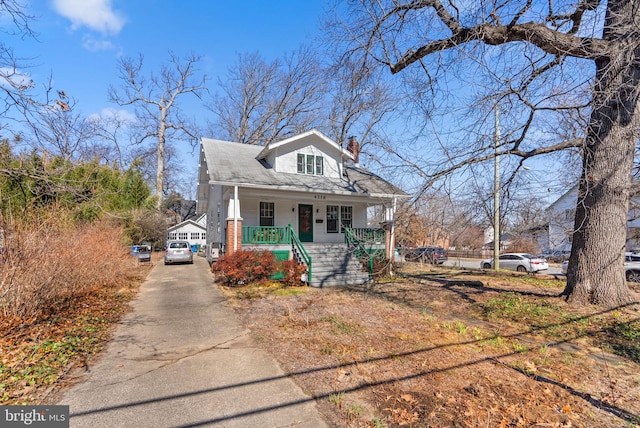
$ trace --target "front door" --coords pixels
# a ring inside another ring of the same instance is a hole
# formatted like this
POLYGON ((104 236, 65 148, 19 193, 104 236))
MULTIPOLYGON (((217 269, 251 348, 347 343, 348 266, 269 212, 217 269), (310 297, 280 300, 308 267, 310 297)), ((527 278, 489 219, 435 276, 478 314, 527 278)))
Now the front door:
POLYGON ((298 232, 299 238, 301 242, 313 242, 313 205, 304 205, 300 204, 298 211, 298 224, 299 228, 298 232))

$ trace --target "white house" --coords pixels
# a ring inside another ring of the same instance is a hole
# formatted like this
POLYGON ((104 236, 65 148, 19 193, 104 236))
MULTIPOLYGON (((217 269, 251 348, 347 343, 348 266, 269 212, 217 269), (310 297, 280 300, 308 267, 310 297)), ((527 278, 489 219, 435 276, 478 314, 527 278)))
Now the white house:
POLYGON ((206 244, 206 214, 202 214, 193 220, 189 219, 175 225, 167 229, 167 240, 186 240, 193 246, 195 245, 199 247, 206 244))
MULTIPOLYGON (((549 248, 553 250, 566 251, 570 251, 572 242, 575 218, 575 213, 578 196, 578 186, 576 184, 547 208, 549 219, 549 248)), ((627 228, 627 242, 626 246, 628 251, 637 248, 639 244, 640 218, 640 213, 638 209, 633 207, 637 206, 640 201, 638 198, 632 198, 631 208, 629 210, 627 228)))
MULTIPOLYGON (((371 172, 358 165, 359 146, 356 140, 351 138, 348 151, 318 131, 312 130, 287 139, 260 146, 203 138, 201 144, 196 212, 207 214, 206 234, 210 261, 223 252, 230 253, 239 249, 262 246, 269 249, 291 251, 290 257, 305 258, 300 255, 320 246, 325 253, 335 252, 348 241, 354 246, 354 238, 366 236, 381 244, 387 243, 386 250, 389 255, 393 239, 393 222, 397 200, 408 196, 405 192, 371 172), (373 207, 383 207, 384 217, 376 231, 368 228, 368 211, 373 207)), ((319 269, 316 265, 315 272, 319 278, 319 269)))

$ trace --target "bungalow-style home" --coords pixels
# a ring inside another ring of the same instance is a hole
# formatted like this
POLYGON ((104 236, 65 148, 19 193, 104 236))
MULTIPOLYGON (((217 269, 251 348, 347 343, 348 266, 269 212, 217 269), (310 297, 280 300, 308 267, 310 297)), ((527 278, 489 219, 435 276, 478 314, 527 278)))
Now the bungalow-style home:
MULTIPOLYGON (((578 185, 574 185, 547 208, 549 219, 549 248, 553 250, 564 251, 570 251, 572 242, 575 218, 575 212, 578 196, 578 185)), ((638 198, 632 198, 628 215, 627 230, 627 241, 626 248, 628 252, 638 248, 640 241, 640 212, 637 207, 639 202, 638 198)))
POLYGON ((168 228, 166 232, 166 240, 187 240, 192 246, 197 246, 198 248, 206 244, 206 214, 203 214, 194 219, 190 219, 186 220, 168 228))
POLYGON ((247 249, 263 249, 273 251, 279 259, 293 258, 308 266, 308 282, 314 286, 361 283, 369 280, 369 274, 359 261, 364 254, 370 254, 375 250, 384 251, 388 258, 392 255, 394 232, 393 223, 397 199, 410 196, 400 189, 371 172, 358 166, 359 146, 355 138, 350 138, 347 150, 315 129, 290 138, 260 146, 203 138, 201 144, 197 198, 197 213, 207 213, 206 235, 209 261, 213 263, 219 255, 247 249), (383 214, 383 218, 372 219, 369 214, 375 209, 383 214))

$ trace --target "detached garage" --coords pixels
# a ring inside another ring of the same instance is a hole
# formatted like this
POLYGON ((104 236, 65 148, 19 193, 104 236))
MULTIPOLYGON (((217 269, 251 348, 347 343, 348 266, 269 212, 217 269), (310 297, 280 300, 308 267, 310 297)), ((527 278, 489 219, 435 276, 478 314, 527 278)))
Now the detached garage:
POLYGON ((206 215, 202 215, 197 220, 186 220, 167 229, 166 234, 166 241, 175 240, 186 240, 193 246, 197 246, 197 249, 206 244, 206 215))

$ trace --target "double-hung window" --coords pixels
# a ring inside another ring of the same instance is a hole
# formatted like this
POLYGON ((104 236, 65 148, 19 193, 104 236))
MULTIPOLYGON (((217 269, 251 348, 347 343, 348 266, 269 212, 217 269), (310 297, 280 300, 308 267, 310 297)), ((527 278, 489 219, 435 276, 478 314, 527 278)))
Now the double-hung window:
POLYGON ((327 233, 337 233, 339 232, 344 233, 344 227, 352 227, 352 207, 350 206, 327 205, 326 210, 327 233))
POLYGON ((306 173, 309 174, 314 174, 314 156, 312 155, 307 155, 306 158, 306 173))
POLYGON ((352 226, 352 207, 350 206, 341 206, 340 208, 341 226, 341 231, 344 232, 344 228, 348 227, 351 228, 352 226))
POLYGON ((297 173, 313 175, 324 175, 324 160, 322 156, 318 156, 307 154, 297 154, 297 173))
POLYGON ((338 221, 339 217, 338 213, 339 207, 337 206, 329 205, 326 207, 327 229, 327 233, 339 233, 339 223, 338 221))
POLYGON ((260 202, 260 226, 274 226, 274 202, 260 202))
POLYGON ((315 156, 315 174, 318 175, 323 175, 324 173, 324 168, 323 157, 321 156, 315 156))

